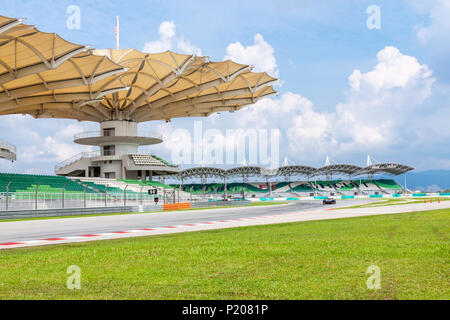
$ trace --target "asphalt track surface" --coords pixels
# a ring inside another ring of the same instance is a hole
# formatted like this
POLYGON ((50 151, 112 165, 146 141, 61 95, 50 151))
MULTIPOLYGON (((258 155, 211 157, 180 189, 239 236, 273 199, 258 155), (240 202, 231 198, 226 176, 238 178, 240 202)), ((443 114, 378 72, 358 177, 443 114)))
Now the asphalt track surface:
POLYGON ((0 243, 15 242, 38 239, 67 237, 120 231, 147 228, 164 227, 174 225, 179 225, 199 223, 212 221, 236 219, 290 213, 296 213, 316 211, 326 208, 327 209, 367 203, 372 201, 364 199, 365 200, 341 200, 335 205, 328 205, 324 206, 321 201, 309 201, 292 203, 281 205, 256 206, 218 209, 211 209, 184 211, 117 215, 88 217, 53 219, 34 220, 7 222, 0 223, 0 243))

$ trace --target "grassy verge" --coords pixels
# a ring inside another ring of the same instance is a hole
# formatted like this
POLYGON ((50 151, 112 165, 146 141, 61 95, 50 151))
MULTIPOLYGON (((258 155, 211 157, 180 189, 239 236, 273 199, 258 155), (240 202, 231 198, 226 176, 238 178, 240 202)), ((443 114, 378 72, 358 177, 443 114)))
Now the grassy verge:
POLYGON ((391 199, 383 200, 365 204, 338 208, 336 209, 343 209, 362 208, 381 207, 385 206, 400 205, 415 204, 420 203, 424 203, 425 199, 428 203, 431 199, 433 202, 442 201, 450 201, 450 199, 448 198, 441 198, 435 197, 437 198, 431 197, 433 198, 426 197, 428 198, 419 198, 397 199, 391 199))
MULTIPOLYGON (((72 218, 89 217, 104 216, 119 215, 142 214, 159 212, 163 211, 152 211, 143 213, 135 212, 114 213, 94 214, 89 214, 71 215, 67 216, 47 217, 35 217, 31 218, 13 219, 0 220, 0 224, 2 222, 27 221, 28 220, 36 220, 55 219, 72 218)), ((276 205, 287 204, 287 202, 266 202, 262 203, 251 203, 250 205, 240 206, 226 206, 220 207, 200 208, 184 209, 181 211, 192 211, 203 210, 214 209, 235 208, 240 207, 259 206, 276 205)), ((166 212, 171 212, 178 211, 180 210, 167 210, 166 212)))
POLYGON ((0 298, 7 299, 449 299, 449 256, 450 209, 400 214, 237 228, 188 233, 19 249, 0 251, 0 298), (70 290, 66 289, 67 269, 71 264, 81 267, 81 290, 70 290), (374 291, 366 288, 367 268, 375 264, 381 268, 381 289, 374 291))

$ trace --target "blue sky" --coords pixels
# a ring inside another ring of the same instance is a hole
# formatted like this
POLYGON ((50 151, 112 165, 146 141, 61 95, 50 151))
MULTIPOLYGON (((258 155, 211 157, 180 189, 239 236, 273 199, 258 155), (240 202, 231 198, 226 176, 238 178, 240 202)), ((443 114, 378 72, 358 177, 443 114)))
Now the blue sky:
MULTIPOLYGON (((171 41, 171 49, 176 50, 181 40, 215 61, 228 56, 239 62, 253 64, 259 69, 277 74, 282 80, 278 96, 259 103, 241 114, 225 114, 204 120, 204 126, 221 130, 243 126, 251 128, 279 128, 281 133, 280 157, 287 156, 291 162, 321 166, 327 153, 336 162, 351 162, 362 165, 368 152, 380 161, 404 162, 420 169, 450 169, 449 127, 446 123, 450 117, 450 77, 449 46, 450 25, 446 17, 450 16, 449 0, 418 1, 414 0, 360 0, 321 1, 303 0, 252 1, 35 1, 15 0, 2 3, 1 15, 27 18, 27 23, 36 25, 41 31, 56 32, 68 40, 98 48, 114 47, 115 15, 120 14, 121 48, 131 47, 141 50, 161 40, 161 25, 164 21, 173 23, 175 35, 171 41), (81 30, 70 30, 66 27, 67 7, 75 4, 81 8, 81 30), (369 30, 365 24, 369 16, 365 10, 371 5, 380 6, 381 26, 380 30, 369 30), (258 49, 261 43, 272 50, 252 59, 249 48, 254 45, 258 49), (231 53, 230 45, 238 42, 241 49, 231 53), (260 35, 263 40, 256 44, 255 35, 260 35), (263 112, 251 111, 258 108, 263 112)), ((97 124, 63 120, 37 120, 14 116, 0 118, 0 130, 3 138, 17 145, 19 160, 13 164, 0 162, 0 171, 53 173, 53 165, 67 157, 85 149, 72 143, 72 134, 78 131, 97 129, 97 124)), ((158 129, 169 133, 181 127, 191 131, 193 119, 179 119, 167 125, 157 122, 140 125, 146 129, 158 129)), ((146 151, 153 151, 170 159, 170 143, 146 151)))

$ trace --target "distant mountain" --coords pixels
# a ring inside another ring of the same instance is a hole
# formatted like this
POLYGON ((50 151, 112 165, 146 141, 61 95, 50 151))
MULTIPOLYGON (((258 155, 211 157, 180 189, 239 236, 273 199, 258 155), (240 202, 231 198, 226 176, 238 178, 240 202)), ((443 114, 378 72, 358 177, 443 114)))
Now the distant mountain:
MULTIPOLYGON (((434 191, 441 190, 450 189, 450 170, 427 170, 429 171, 417 172, 410 172, 406 174, 407 184, 407 188, 411 190, 434 191)), ((402 185, 404 184, 404 180, 403 176, 400 176, 395 180, 402 185)))

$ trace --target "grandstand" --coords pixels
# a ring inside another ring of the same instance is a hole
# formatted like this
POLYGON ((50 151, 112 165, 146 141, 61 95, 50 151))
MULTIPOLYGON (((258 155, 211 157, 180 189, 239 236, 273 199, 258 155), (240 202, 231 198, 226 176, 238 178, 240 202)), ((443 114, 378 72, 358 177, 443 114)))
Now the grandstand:
POLYGON ((196 167, 183 170, 175 177, 179 179, 178 185, 183 189, 198 194, 208 194, 218 196, 221 192, 225 198, 240 195, 250 197, 263 197, 275 195, 290 196, 343 196, 366 195, 398 194, 407 191, 393 179, 374 179, 373 175, 378 174, 396 176, 414 169, 405 165, 389 163, 385 164, 381 163, 374 165, 370 163, 365 167, 348 164, 331 164, 327 158, 326 165, 320 168, 316 168, 303 165, 291 165, 287 164, 279 168, 270 170, 259 167, 245 165, 225 170, 220 168, 208 167, 196 167), (329 179, 334 175, 346 175, 348 179, 334 180, 329 179), (201 178, 201 183, 195 183, 185 184, 185 180, 201 178), (207 179, 219 179, 224 182, 207 183, 207 179), (241 182, 228 183, 227 180, 241 178, 241 182), (251 177, 256 182, 248 182, 251 177), (324 176, 325 180, 316 179, 324 176), (265 182, 261 182, 260 178, 264 178, 265 182), (279 181, 282 177, 286 181, 279 181), (363 178, 364 174, 368 176, 363 178), (294 181, 290 180, 295 177, 294 181))
POLYGON ((136 205, 143 204, 155 204, 154 198, 159 197, 161 203, 170 203, 178 201, 195 201, 201 199, 176 188, 157 181, 143 181, 133 180, 78 177, 71 177, 24 174, 0 173, 0 211, 7 210, 19 210, 42 209, 78 207, 90 207, 121 206, 127 203, 136 205))
MULTIPOLYGON (((360 173, 362 168, 355 168, 355 175, 347 179, 335 180, 317 179, 324 173, 322 168, 316 169, 312 167, 292 165, 288 168, 284 167, 270 170, 253 166, 242 166, 226 170, 212 167, 199 167, 182 170, 177 176, 169 175, 181 179, 178 184, 167 185, 160 181, 153 181, 142 179, 115 179, 98 177, 68 176, 58 176, 0 173, 0 210, 25 209, 73 207, 116 206, 128 203, 141 204, 154 204, 154 196, 160 198, 162 203, 168 203, 180 201, 197 201, 209 199, 285 197, 361 196, 375 196, 400 194, 407 191, 393 179, 379 178, 381 179, 363 178, 360 173), (299 176, 307 176, 306 180, 297 177, 291 181, 279 181, 282 177, 286 178, 287 173, 290 177, 299 176), (201 183, 196 182, 184 183, 189 179, 200 179, 201 183), (208 179, 220 179, 220 181, 207 182, 208 179), (156 190, 158 195, 154 194, 148 190, 156 190), (229 179, 237 180, 242 179, 242 181, 229 181, 229 179)), ((401 165, 392 173, 392 164, 389 169, 389 173, 393 174, 412 170, 412 168, 401 165)), ((163 162, 161 158, 154 156, 149 160, 163 162)), ((337 170, 336 175, 343 169, 341 165, 337 170)), ((335 173, 327 169, 326 175, 335 173)), ((349 165, 345 168, 357 167, 349 165)))
MULTIPOLYGON (((268 184, 264 182, 238 183, 239 182, 228 183, 226 186, 226 194, 231 195, 244 194, 248 197, 264 197, 269 195, 270 193, 287 196, 291 195, 302 196, 326 196, 347 195, 351 196, 358 195, 397 194, 403 192, 403 187, 393 180, 385 179, 376 179, 374 180, 335 180, 329 181, 325 180, 309 182, 308 181, 286 182, 275 182, 268 184)), ((219 195, 224 193, 225 184, 221 183, 209 183, 204 185, 197 183, 192 183, 183 185, 183 190, 197 194, 202 194, 219 195)))

